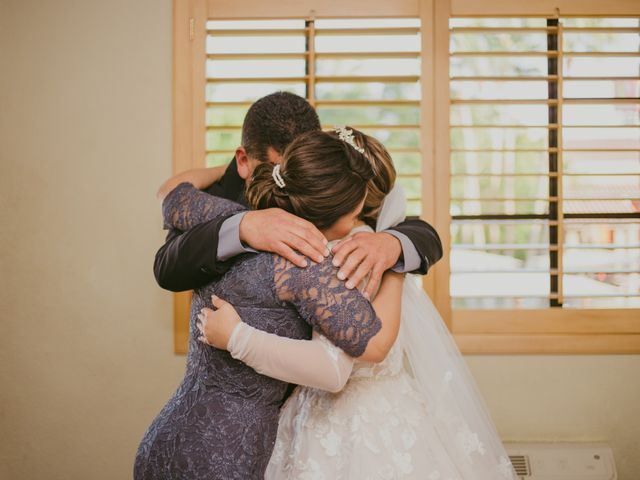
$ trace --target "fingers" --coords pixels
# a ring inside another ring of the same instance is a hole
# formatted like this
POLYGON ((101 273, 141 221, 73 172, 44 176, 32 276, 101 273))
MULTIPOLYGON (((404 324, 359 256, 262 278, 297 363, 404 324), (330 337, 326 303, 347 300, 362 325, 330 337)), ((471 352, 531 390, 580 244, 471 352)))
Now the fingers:
POLYGON ((321 247, 321 251, 317 251, 315 247, 310 244, 306 239, 300 237, 294 233, 290 233, 283 238, 283 242, 292 249, 314 260, 315 262, 320 263, 324 260, 324 253, 327 249, 325 247, 321 247))
POLYGON ((348 278, 350 280, 346 283, 347 288, 353 288, 355 285, 355 283, 351 281, 351 277, 356 269, 363 261, 367 257, 366 252, 362 249, 357 249, 350 254, 340 269, 338 273, 338 278, 343 280, 348 278))
POLYGON ((339 266, 343 264, 346 257, 348 257, 354 250, 358 248, 357 243, 351 238, 342 241, 337 245, 333 249, 334 256, 333 261, 333 266, 339 266))
POLYGON ((275 253, 285 258, 297 266, 302 268, 307 267, 308 263, 305 258, 299 255, 287 245, 285 243, 281 243, 275 248, 275 253))
POLYGON ((219 297, 214 294, 214 295, 211 296, 212 304, 216 309, 222 308, 223 306, 228 305, 228 303, 219 297))
POLYGON ((326 249, 328 241, 324 235, 319 231, 317 227, 310 222, 299 218, 300 217, 296 217, 296 229, 295 233, 299 236, 303 238, 318 250, 318 252, 323 253, 326 249))
POLYGON ((301 229, 292 232, 293 240, 296 241, 296 245, 289 245, 318 263, 322 262, 330 253, 326 245, 328 240, 323 236, 318 237, 307 230, 301 229))
POLYGON ((373 262, 365 258, 358 266, 354 273, 350 275, 346 285, 347 288, 350 289, 361 284, 361 283, 372 270, 373 268, 373 262))
POLYGON ((329 256, 329 252, 326 246, 328 242, 322 233, 310 222, 284 211, 280 211, 283 216, 276 231, 283 232, 286 234, 279 239, 291 248, 319 263, 323 261, 325 256, 329 256))
POLYGON ((371 299, 373 295, 379 287, 382 277, 384 273, 384 268, 380 263, 376 263, 371 271, 371 275, 363 293, 366 298, 371 299))

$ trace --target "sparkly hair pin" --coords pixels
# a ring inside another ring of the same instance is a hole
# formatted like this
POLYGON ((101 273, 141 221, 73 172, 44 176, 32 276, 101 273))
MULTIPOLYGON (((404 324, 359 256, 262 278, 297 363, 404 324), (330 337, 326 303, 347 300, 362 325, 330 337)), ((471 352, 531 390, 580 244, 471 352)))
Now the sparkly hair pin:
POLYGON ((280 164, 276 164, 273 168, 272 172, 272 176, 277 186, 282 189, 286 186, 286 185, 280 173, 280 164))
POLYGON ((365 150, 364 148, 358 146, 355 141, 353 134, 353 130, 347 128, 343 126, 334 127, 334 131, 339 134, 339 139, 347 143, 353 147, 357 151, 362 154, 364 154, 365 150))

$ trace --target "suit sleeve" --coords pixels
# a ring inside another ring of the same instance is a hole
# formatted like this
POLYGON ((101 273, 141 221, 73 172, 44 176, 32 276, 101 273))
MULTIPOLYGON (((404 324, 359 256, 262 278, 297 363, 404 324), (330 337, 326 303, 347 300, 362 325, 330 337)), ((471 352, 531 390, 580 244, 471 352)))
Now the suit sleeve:
POLYGON ((156 254, 154 262, 154 275, 159 286, 165 289, 176 292, 191 290, 203 286, 219 276, 223 275, 230 267, 231 261, 218 261, 217 256, 218 237, 221 225, 228 218, 224 216, 198 225, 185 232, 175 229, 170 229, 165 243, 156 254))
POLYGON ((163 203, 163 215, 166 228, 170 230, 165 243, 157 252, 154 263, 154 274, 159 286, 172 291, 182 291, 194 289, 204 285, 227 271, 232 261, 218 261, 217 250, 221 226, 228 218, 246 209, 239 204, 201 192, 191 185, 184 183, 176 187, 166 198, 163 203))
POLYGON ((442 245, 439 236, 433 227, 422 220, 417 219, 408 219, 401 223, 389 229, 404 234, 412 242, 420 257, 420 264, 419 268, 411 273, 426 274, 430 267, 442 258, 443 252, 442 245))

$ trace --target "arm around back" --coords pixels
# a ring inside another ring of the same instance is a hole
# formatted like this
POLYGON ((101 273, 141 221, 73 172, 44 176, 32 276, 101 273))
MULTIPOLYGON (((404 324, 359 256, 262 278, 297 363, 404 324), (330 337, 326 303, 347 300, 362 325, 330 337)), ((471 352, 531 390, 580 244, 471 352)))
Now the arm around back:
POLYGON ((441 241, 439 236, 435 229, 429 224, 417 218, 411 218, 389 229, 395 231, 399 232, 407 236, 413 244, 417 251, 420 257, 420 268, 410 273, 422 274, 426 274, 429 268, 442 258, 443 252, 441 241))

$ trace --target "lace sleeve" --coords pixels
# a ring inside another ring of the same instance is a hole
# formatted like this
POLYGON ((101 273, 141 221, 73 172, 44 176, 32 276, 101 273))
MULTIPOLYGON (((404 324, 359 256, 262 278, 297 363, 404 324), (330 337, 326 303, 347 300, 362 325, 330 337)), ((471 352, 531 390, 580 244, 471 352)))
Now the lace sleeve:
POLYGON ((295 307, 302 318, 350 356, 357 357, 363 354, 369 341, 381 328, 381 322, 369 301, 357 289, 349 290, 342 281, 337 278, 337 268, 333 266, 331 256, 319 264, 309 261, 310 265, 305 268, 300 268, 283 258, 275 256, 274 269, 274 279, 276 292, 280 300, 290 303, 295 307))
POLYGON ((164 222, 164 229, 170 229, 174 228, 182 231, 186 231, 197 225, 222 216, 237 213, 247 209, 239 204, 222 198, 213 196, 205 192, 199 190, 189 183, 184 182, 180 184, 171 191, 164 200, 162 205, 164 222))
POLYGON ((353 359, 314 330, 312 340, 300 340, 283 337, 262 331, 242 322, 235 327, 227 347, 232 357, 243 362, 261 374, 287 382, 334 392, 340 391, 348 381, 353 365, 353 359))

